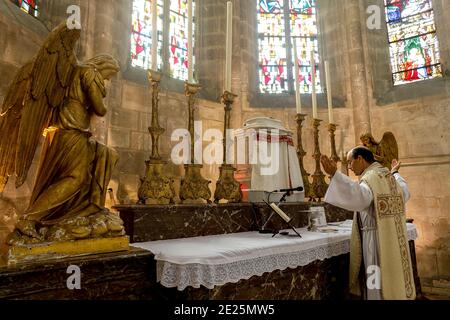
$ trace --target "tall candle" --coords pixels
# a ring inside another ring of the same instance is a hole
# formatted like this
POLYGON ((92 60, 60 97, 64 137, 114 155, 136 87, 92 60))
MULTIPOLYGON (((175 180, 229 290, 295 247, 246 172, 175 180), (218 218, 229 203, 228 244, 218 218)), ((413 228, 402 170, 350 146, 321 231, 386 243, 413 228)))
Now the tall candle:
POLYGON ((233 12, 232 14, 233 9, 232 2, 228 0, 227 5, 227 14, 226 37, 226 55, 225 78, 225 91, 231 92, 231 74, 232 64, 231 66, 232 60, 232 20, 233 12))
POLYGON ((192 4, 192 0, 188 0, 188 81, 189 83, 193 83, 193 20, 192 9, 193 11, 192 4))
POLYGON ((325 71, 326 79, 327 95, 328 107, 329 123, 334 123, 333 113, 332 106, 332 99, 331 82, 329 68, 329 62, 327 61, 325 61, 325 71))
POLYGON ((312 101, 313 117, 314 119, 318 119, 317 106, 316 85, 316 66, 315 64, 314 49, 311 53, 311 58, 312 78, 312 101))
POLYGON ((300 92, 299 73, 298 57, 297 50, 297 42, 295 38, 293 40, 294 49, 294 64, 295 76, 294 74, 295 80, 295 90, 296 104, 296 108, 297 114, 301 114, 302 112, 301 99, 300 92))
POLYGON ((152 58, 151 69, 156 71, 157 69, 157 48, 158 44, 157 37, 157 0, 153 0, 151 4, 152 8, 151 12, 152 16, 152 39, 151 56, 152 58))

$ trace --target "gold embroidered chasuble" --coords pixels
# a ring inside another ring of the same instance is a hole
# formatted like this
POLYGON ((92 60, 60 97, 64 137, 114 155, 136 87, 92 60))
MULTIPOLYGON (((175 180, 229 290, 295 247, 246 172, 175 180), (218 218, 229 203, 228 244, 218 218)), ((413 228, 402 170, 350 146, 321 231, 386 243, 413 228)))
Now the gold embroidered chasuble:
MULTIPOLYGON (((390 300, 414 300, 416 296, 412 266, 408 243, 406 224, 405 207, 402 190, 388 169, 382 166, 378 163, 374 163, 361 175, 360 181, 366 183, 370 188, 373 194, 374 201, 373 203, 376 215, 376 221, 378 236, 378 249, 381 273, 381 290, 383 299, 390 300)), ((357 295, 361 295, 361 285, 359 276, 362 260, 361 232, 358 225, 358 213, 354 215, 351 242, 350 265, 350 292, 357 295)))

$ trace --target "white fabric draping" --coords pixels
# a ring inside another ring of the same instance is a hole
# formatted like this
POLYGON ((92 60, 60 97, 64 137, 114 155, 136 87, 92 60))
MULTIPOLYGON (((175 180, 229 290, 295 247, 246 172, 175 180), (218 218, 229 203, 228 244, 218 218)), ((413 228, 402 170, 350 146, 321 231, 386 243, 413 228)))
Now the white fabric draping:
POLYGON ((291 133, 286 131, 287 132, 281 132, 278 136, 270 134, 269 143, 267 137, 257 138, 258 150, 269 150, 270 160, 268 160, 268 164, 257 163, 252 165, 251 184, 251 189, 261 191, 270 191, 289 188, 303 187, 303 182, 300 170, 299 162, 293 142, 291 133), (277 150, 277 155, 272 153, 277 150))
MULTIPOLYGON (((240 138, 249 139, 248 149, 251 168, 251 179, 249 187, 249 192, 270 192, 275 190, 302 187, 304 187, 293 137, 293 132, 285 129, 281 120, 268 117, 255 117, 245 121, 243 128, 236 131, 236 137, 240 138)), ((286 197, 287 202, 296 202, 304 200, 304 192, 302 191, 295 195, 286 197)))
MULTIPOLYGON (((291 229, 290 236, 263 234, 256 232, 249 232, 157 241, 137 243, 131 245, 153 252, 157 261, 157 281, 166 287, 171 288, 175 287, 181 291, 190 286, 198 288, 202 285, 209 289, 228 283, 235 283, 240 280, 263 275, 264 273, 307 265, 316 260, 322 260, 349 252, 351 228, 349 221, 338 225, 325 227, 322 232, 309 232, 305 228, 295 229, 302 234, 302 238, 297 237, 291 229)), ((414 240, 418 237, 414 224, 407 224, 409 240, 414 240)))

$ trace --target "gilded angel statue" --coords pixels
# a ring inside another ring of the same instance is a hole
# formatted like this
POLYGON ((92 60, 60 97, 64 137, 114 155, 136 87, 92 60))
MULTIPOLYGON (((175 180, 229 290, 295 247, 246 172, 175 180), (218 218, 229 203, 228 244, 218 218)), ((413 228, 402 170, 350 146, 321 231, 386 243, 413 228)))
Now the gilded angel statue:
POLYGON ((392 132, 386 132, 380 142, 376 142, 372 134, 368 133, 361 136, 360 139, 364 146, 370 149, 373 153, 375 157, 375 160, 387 168, 391 169, 391 164, 393 159, 398 159, 398 146, 395 137, 392 132))
POLYGON ((64 23, 52 31, 36 56, 18 72, 10 87, 3 104, 0 116, 0 194, 3 190, 10 176, 16 176, 16 188, 20 187, 25 181, 36 150, 42 136, 44 137, 37 174, 28 208, 18 221, 13 232, 8 239, 10 245, 106 237, 114 237, 124 235, 123 221, 104 207, 107 188, 113 168, 119 158, 115 151, 91 139, 90 124, 91 115, 104 116, 107 111, 102 99, 106 96, 105 81, 110 80, 119 70, 119 63, 109 55, 101 55, 80 64, 75 55, 74 48, 80 36, 80 29, 68 29, 64 23))

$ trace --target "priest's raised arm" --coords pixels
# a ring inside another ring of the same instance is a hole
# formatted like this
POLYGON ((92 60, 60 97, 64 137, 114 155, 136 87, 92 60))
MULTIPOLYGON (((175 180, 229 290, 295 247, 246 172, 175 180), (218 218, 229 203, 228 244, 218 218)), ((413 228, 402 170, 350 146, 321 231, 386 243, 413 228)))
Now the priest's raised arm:
POLYGON ((369 187, 364 183, 355 182, 340 172, 336 172, 332 178, 329 187, 325 196, 324 201, 338 207, 351 211, 363 211, 368 209, 373 201, 373 195, 369 187))

